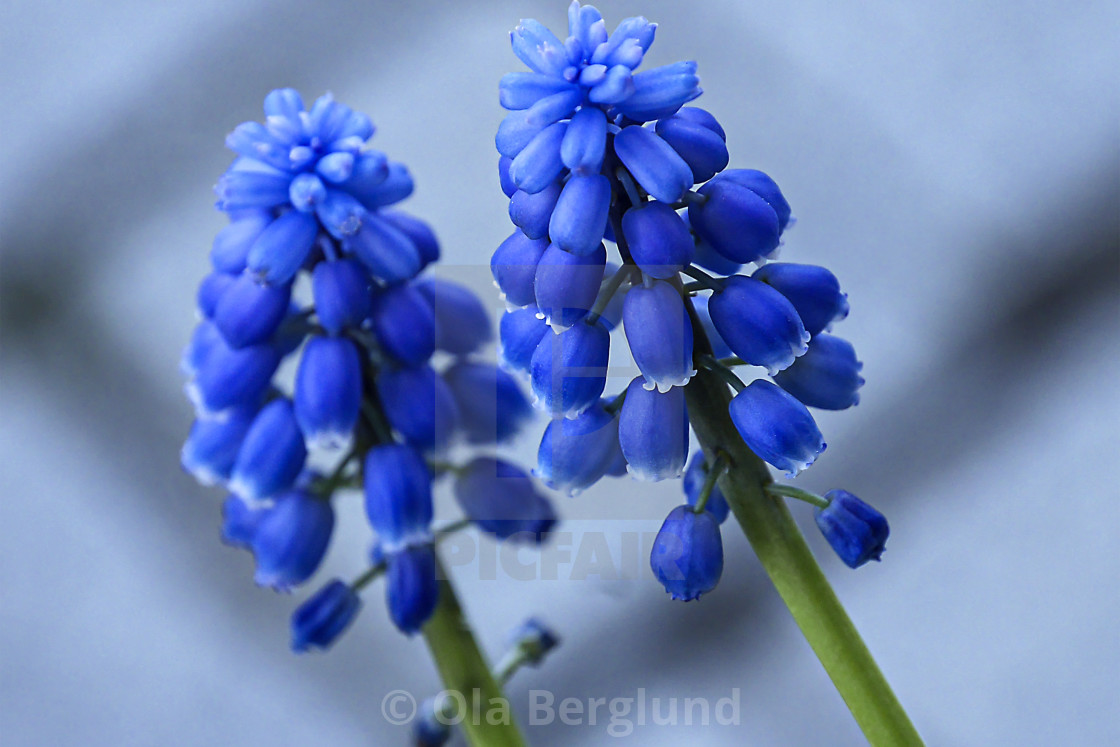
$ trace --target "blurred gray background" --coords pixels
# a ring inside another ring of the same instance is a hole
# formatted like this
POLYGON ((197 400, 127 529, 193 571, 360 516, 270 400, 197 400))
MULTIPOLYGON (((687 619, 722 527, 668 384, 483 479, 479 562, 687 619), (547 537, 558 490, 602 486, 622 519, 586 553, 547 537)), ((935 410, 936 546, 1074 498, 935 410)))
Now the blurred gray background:
MULTIPOLYGON (((646 65, 698 59, 706 106, 725 124, 734 165, 765 169, 780 182, 800 221, 787 236, 784 259, 828 264, 850 294, 854 312, 838 332, 858 345, 868 382, 858 409, 819 418, 831 448, 798 482, 811 490, 845 486, 886 511, 894 529, 884 562, 851 573, 811 534, 814 549, 916 723, 931 744, 1116 744, 1120 674, 1118 561, 1120 282, 1120 7, 1114 1, 1056 2, 670 3, 600 2, 610 24, 637 13, 662 23, 646 65)), ((419 188, 406 207, 435 224, 447 259, 500 311, 484 265, 509 228, 496 176, 497 78, 518 66, 505 32, 527 15, 561 29, 567 3, 339 2, 9 2, 0 5, 0 154, 0 490, 0 740, 5 744, 403 744, 407 731, 381 718, 381 698, 398 687, 422 697, 440 687, 423 645, 392 630, 376 587, 354 629, 328 655, 297 657, 287 651, 287 616, 297 601, 254 588, 249 557, 218 544, 220 493, 197 488, 178 468, 178 448, 191 420, 177 368, 212 236, 223 224, 208 190, 230 159, 222 137, 240 121, 258 118, 265 92, 289 84, 311 99, 328 89, 378 124, 375 146, 410 164, 419 188)), ((721 698, 740 688, 740 727, 639 727, 630 740, 644 744, 859 745, 860 734, 733 524, 727 526, 723 583, 699 604, 671 604, 638 556, 620 558, 624 578, 575 578, 561 561, 558 580, 524 582, 468 564, 455 571, 461 594, 491 656, 500 654, 506 631, 530 612, 559 629, 565 644, 543 668, 517 674, 509 693, 524 720, 530 689, 547 688, 558 697, 721 698)), ((679 486, 620 480, 559 502, 576 548, 587 530, 625 556, 624 535, 653 531, 679 498, 679 486)), ((343 521, 322 577, 358 571, 369 539, 357 497, 342 500, 343 521)), ((533 726, 528 737, 539 745, 615 743, 600 724, 533 726)))

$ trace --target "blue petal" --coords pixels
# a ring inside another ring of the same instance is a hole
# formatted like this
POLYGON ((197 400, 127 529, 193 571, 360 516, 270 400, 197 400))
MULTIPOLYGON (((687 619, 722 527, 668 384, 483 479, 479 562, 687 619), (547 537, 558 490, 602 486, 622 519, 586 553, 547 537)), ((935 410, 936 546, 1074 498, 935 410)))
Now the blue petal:
POLYGON ((204 319, 211 319, 221 299, 226 293, 238 280, 238 275, 229 274, 221 272, 212 272, 201 280, 196 296, 197 309, 204 319))
POLYGON ((290 401, 280 397, 261 408, 245 437, 232 472, 230 490, 251 504, 267 501, 292 487, 304 466, 307 453, 290 401))
POLYGON ((544 129, 544 125, 528 123, 525 112, 514 112, 504 117, 500 124, 495 139, 496 148, 502 156, 513 159, 544 129))
POLYGON ((545 333, 551 333, 547 324, 543 318, 538 318, 538 309, 533 305, 524 308, 506 312, 500 322, 500 349, 499 358, 501 363, 510 370, 528 373, 534 351, 545 333))
POLYGON ((359 190, 354 183, 354 177, 342 186, 355 195, 363 205, 372 210, 392 205, 410 196, 414 189, 414 183, 409 171, 403 164, 396 162, 390 162, 387 167, 388 173, 386 177, 375 186, 359 190))
POLYGON ((538 466, 534 473, 551 488, 572 495, 592 485, 600 479, 621 455, 618 443, 618 419, 606 411, 601 402, 595 402, 575 419, 554 419, 546 429, 538 449, 538 466))
POLYGON ((561 144, 561 157, 563 164, 578 176, 598 175, 601 169, 605 152, 607 129, 606 116, 601 109, 593 107, 583 107, 573 116, 561 144))
POLYGON ((476 351, 493 338, 489 313, 477 296, 464 286, 450 281, 429 277, 418 281, 415 286, 431 304, 434 313, 436 348, 458 356, 464 356, 476 351))
POLYGON ((382 371, 377 378, 377 390, 386 416, 393 428, 411 445, 424 451, 441 451, 447 446, 458 424, 459 414, 453 394, 445 381, 427 364, 411 368, 387 369, 382 371))
POLYGON ((237 408, 223 418, 200 418, 195 421, 181 450, 180 461, 182 468, 203 485, 210 486, 222 483, 229 479, 240 447, 256 413, 255 407, 237 408))
POLYGON ((269 173, 257 171, 247 171, 231 169, 222 176, 215 187, 215 192, 218 198, 216 205, 219 209, 227 212, 246 209, 263 209, 274 208, 288 203, 291 175, 277 172, 269 173))
POLYGON ((391 555, 387 558, 386 586, 387 602, 392 620, 398 629, 409 635, 415 634, 434 612, 439 600, 439 586, 436 576, 436 564, 434 550, 430 544, 413 546, 391 555))
POLYGON ((254 533, 251 545, 257 565, 255 580, 257 584, 280 591, 287 591, 309 579, 319 567, 325 554, 333 531, 335 519, 330 502, 302 491, 293 491, 280 497, 261 519, 254 533))
POLYGON ((295 415, 307 445, 312 448, 326 448, 347 449, 352 442, 354 429, 358 419, 362 398, 362 373, 359 352, 354 343, 344 337, 312 337, 304 349, 296 375, 293 394, 295 415))
POLYGON ((551 31, 533 19, 524 19, 510 34, 513 53, 533 71, 561 77, 569 63, 563 44, 551 31))
POLYGON ((808 351, 788 368, 774 376, 775 382, 807 406, 831 410, 842 410, 859 403, 859 389, 865 380, 858 374, 864 365, 857 360, 853 346, 842 338, 820 333, 812 338, 808 351))
POLYGON ((632 95, 634 91, 634 86, 632 72, 630 68, 624 65, 615 65, 608 68, 600 81, 595 83, 588 94, 588 99, 594 103, 611 105, 620 103, 632 95))
POLYGON ((335 238, 341 240, 353 235, 359 231, 368 213, 366 208, 358 199, 346 192, 336 189, 328 189, 325 196, 314 204, 316 214, 326 230, 335 238))
POLYGON ((296 176, 292 181, 289 188, 289 199, 291 203, 297 210, 307 213, 313 212, 316 206, 324 201, 327 196, 327 188, 317 176, 309 173, 304 173, 296 176))
POLYGON ((314 216, 293 210, 286 213, 275 220, 264 230, 250 248, 247 259, 247 268, 272 285, 281 285, 289 283, 306 260, 319 234, 319 223, 314 216))
POLYGON ((565 185, 550 218, 548 232, 555 246, 575 255, 584 256, 591 255, 601 248, 607 223, 611 200, 611 189, 609 180, 600 173, 590 176, 572 176, 565 185))
POLYGON ((388 289, 376 299, 371 325, 378 342, 383 351, 405 365, 418 366, 427 361, 435 351, 435 316, 431 305, 421 292, 412 285, 402 284, 388 289))
POLYGON ((251 246, 274 218, 266 211, 252 211, 232 222, 218 233, 214 240, 210 254, 211 263, 216 271, 232 274, 239 274, 246 268, 248 254, 251 246))
POLYGON ((780 293, 760 281, 742 276, 733 276, 725 281, 723 290, 714 294, 709 301, 708 309, 715 327, 733 352, 749 364, 766 367, 771 375, 790 366, 796 358, 806 352, 809 337, 793 305, 780 293))
POLYGON ((267 513, 267 509, 257 506, 251 506, 236 495, 230 494, 222 503, 222 517, 221 540, 224 544, 241 549, 250 549, 252 540, 261 521, 267 513))
POLYGON ((457 403, 460 416, 460 423, 469 442, 481 444, 505 442, 515 436, 532 417, 533 412, 529 402, 511 375, 491 364, 460 361, 449 368, 443 375, 457 403))
POLYGON ((732 421, 748 447, 762 459, 793 476, 812 464, 827 447, 815 422, 805 406, 775 384, 759 378, 739 392, 731 402, 729 411, 732 421))
POLYGON ((397 444, 374 446, 367 454, 364 464, 364 490, 366 514, 379 539, 381 549, 386 553, 394 553, 415 542, 425 542, 431 538, 430 526, 433 514, 430 471, 420 453, 410 447, 397 444))
POLYGON ((663 140, 650 130, 635 125, 622 129, 615 137, 615 150, 621 161, 641 186, 655 199, 667 203, 676 203, 693 184, 692 172, 687 163, 663 140))
POLYGON ((667 518, 655 539, 651 554, 651 567, 655 575, 674 600, 692 601, 715 588, 722 574, 723 564, 723 552, 719 524, 709 512, 694 513, 686 504, 674 509, 667 518))
POLYGON ((517 226, 531 239, 541 239, 548 236, 549 223, 561 191, 560 182, 554 182, 542 191, 532 194, 519 190, 515 191, 509 202, 509 215, 512 222, 517 226))
POLYGON ((220 299, 214 311, 213 321, 229 345, 236 349, 267 341, 275 332, 288 312, 292 286, 286 284, 273 286, 263 285, 249 272, 238 277, 220 299))
POLYGON ((479 457, 470 462, 458 473, 454 489, 457 502, 467 516, 482 530, 502 540, 509 539, 540 543, 557 520, 550 502, 537 492, 528 474, 510 463, 487 457, 479 457))
POLYGON ((679 114, 657 121, 656 131, 689 165, 692 170, 694 182, 699 183, 706 181, 724 169, 729 161, 729 154, 725 142, 721 136, 709 128, 691 121, 679 114))
POLYGON ((688 210, 690 224, 699 238, 709 243, 714 250, 731 261, 742 263, 752 262, 771 254, 779 245, 780 227, 777 214, 764 199, 751 190, 727 178, 724 171, 698 190, 707 199, 690 203, 688 210))
POLYGON ((574 85, 572 89, 543 98, 526 111, 525 116, 526 121, 529 125, 540 126, 550 125, 568 117, 572 114, 582 101, 583 97, 582 91, 574 85))
POLYGON ((515 230, 498 248, 493 254, 490 265, 494 280, 509 304, 516 306, 523 306, 534 303, 535 299, 534 283, 537 266, 548 245, 547 241, 529 239, 521 230, 515 230))
POLYGON ((669 205, 659 202, 649 202, 640 206, 629 208, 622 217, 622 225, 633 260, 645 274, 655 278, 664 279, 675 277, 682 268, 691 264, 695 248, 692 236, 683 220, 669 205))
POLYGON ((817 509, 815 519, 820 530, 839 557, 851 568, 857 568, 871 560, 879 560, 889 536, 889 526, 885 517, 878 511, 847 491, 833 489, 824 496, 830 501, 827 507, 817 509))
POLYGON ((371 313, 371 281, 369 273, 357 261, 350 259, 340 259, 335 261, 322 261, 315 266, 312 276, 312 293, 319 324, 331 334, 339 336, 346 328, 358 328, 371 313))
POLYGON ((328 153, 316 163, 316 172, 324 179, 334 184, 338 184, 347 181, 353 174, 355 166, 355 158, 351 153, 345 152, 328 153))
POLYGON ((532 389, 538 399, 537 404, 554 417, 575 417, 597 402, 605 387, 606 371, 609 355, 609 333, 600 323, 590 324, 580 322, 560 334, 547 334, 543 336, 531 360, 532 389))
POLYGON ((784 231, 789 223, 791 216, 791 207, 772 178, 760 171, 745 169, 733 169, 723 173, 726 178, 751 190, 764 199, 775 212, 778 218, 780 232, 784 231))
POLYGON ((693 351, 693 336, 691 322, 679 292, 669 283, 656 281, 650 286, 635 286, 626 295, 623 308, 623 320, 630 349, 636 364, 644 377, 648 389, 656 388, 663 392, 671 388, 685 385, 696 372, 692 365, 693 351))
POLYGON ((512 162, 512 158, 508 156, 502 155, 499 159, 498 167, 500 187, 507 198, 512 198, 517 189, 509 175, 509 168, 512 162))
POLYGON ((360 260, 375 277, 389 284, 399 283, 415 276, 421 270, 421 259, 417 248, 408 235, 380 215, 366 214, 356 234, 346 237, 342 243, 343 251, 352 254, 360 260))
POLYGON ((683 387, 673 387, 665 392, 646 389, 641 377, 631 380, 619 415, 619 444, 628 464, 629 473, 640 480, 654 481, 679 478, 683 473, 688 453, 688 418, 683 387))
POLYGON ((361 607, 361 599, 350 585, 335 579, 322 588, 300 606, 293 615, 291 621, 292 640, 291 647, 295 652, 304 652, 312 648, 328 649, 353 621, 361 607))
POLYGON ((826 329, 834 322, 846 318, 849 311, 847 295, 841 292, 839 282, 831 272, 821 266, 789 263, 767 263, 751 276, 775 288, 790 301, 802 319, 809 334, 815 335, 826 329))
POLYGON ((647 121, 669 116, 678 110, 684 104, 698 97, 701 93, 699 86, 699 79, 696 75, 696 63, 690 61, 676 63, 633 74, 634 93, 618 105, 619 111, 632 119, 639 121, 647 121))
POLYGON ((548 126, 539 133, 515 157, 510 167, 510 176, 519 189, 531 193, 539 192, 547 187, 558 178, 565 168, 560 155, 560 148, 568 125, 563 121, 548 126))
POLYGON ((563 79, 538 73, 525 73, 509 73, 503 76, 499 83, 499 104, 507 110, 526 110, 542 99, 559 93, 572 92, 579 93, 578 86, 563 79))
POLYGON ((553 244, 543 254, 537 267, 534 287, 536 304, 554 330, 563 330, 571 326, 587 315, 597 299, 603 276, 606 256, 605 247, 600 243, 594 253, 586 256, 580 256, 567 252, 553 244))
POLYGON ((425 221, 398 210, 382 210, 377 215, 405 234, 412 242, 419 254, 421 262, 421 269, 431 263, 439 260, 441 252, 438 240, 433 230, 425 221))
POLYGON ((280 362, 280 353, 268 343, 235 350, 227 345, 215 328, 216 338, 210 341, 196 377, 188 386, 188 396, 200 411, 213 414, 225 411, 232 407, 256 405, 270 386, 272 376, 280 362))

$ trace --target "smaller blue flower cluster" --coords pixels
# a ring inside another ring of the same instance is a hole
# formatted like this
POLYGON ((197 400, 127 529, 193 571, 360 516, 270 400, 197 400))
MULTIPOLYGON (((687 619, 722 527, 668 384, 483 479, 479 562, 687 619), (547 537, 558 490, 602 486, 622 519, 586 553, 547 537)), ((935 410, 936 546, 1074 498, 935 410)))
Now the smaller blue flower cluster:
MULTIPOLYGON (((435 473, 427 461, 457 440, 477 446, 511 439, 533 414, 529 403, 510 373, 473 357, 493 336, 488 312, 466 287, 434 277, 416 277, 440 252, 435 235, 424 222, 390 207, 413 191, 407 169, 364 145, 374 130, 368 118, 324 95, 307 112, 297 92, 283 88, 266 96, 264 121, 238 125, 226 142, 239 155, 217 184, 218 205, 232 220, 214 241, 210 272, 197 292, 200 321, 181 361, 197 416, 181 452, 182 467, 204 484, 225 486, 223 538, 254 553, 257 583, 284 592, 304 583, 319 569, 336 523, 330 498, 337 489, 364 485, 367 516, 378 537, 374 566, 386 574, 390 615, 401 630, 412 634, 429 618, 438 600, 431 491, 436 474, 455 474, 455 491, 462 509, 475 525, 497 537, 540 542, 556 517, 524 471, 503 461, 481 457, 460 469, 442 466, 435 473), (343 454, 332 475, 324 476, 309 466, 309 454, 343 454), (289 392, 282 387, 281 362, 298 358, 289 392)), ((309 599, 293 616, 293 649, 326 647, 345 629, 360 607, 356 586, 334 580, 309 599)))
MULTIPOLYGON (((689 421, 684 392, 700 366, 716 369, 738 384, 729 415, 747 445, 765 461, 793 475, 812 464, 826 446, 808 407, 837 410, 857 404, 861 366, 850 343, 825 331, 848 314, 848 302, 833 274, 818 266, 771 262, 792 219, 790 206, 774 181, 760 170, 730 169, 725 130, 710 112, 685 105, 701 94, 695 63, 684 62, 635 73, 653 41, 656 26, 641 18, 626 19, 609 35, 599 11, 574 1, 568 10, 569 36, 563 42, 536 21, 523 21, 511 34, 513 51, 532 71, 505 75, 500 84, 500 104, 511 111, 498 130, 499 174, 516 230, 497 248, 490 263, 494 279, 510 308, 500 326, 503 365, 529 375, 537 405, 554 417, 540 442, 537 473, 549 486, 575 494, 606 475, 626 474, 652 481, 681 477, 689 456, 689 421), (639 374, 617 397, 604 399, 611 331, 621 324, 639 374), (729 370, 732 365, 756 366, 770 375, 744 386, 729 370), (608 261, 606 241, 616 244, 620 266, 608 261)), ((718 522, 681 505, 669 516, 653 556, 654 571, 676 598, 691 599, 714 584, 722 564, 718 522), (688 561, 681 587, 671 586, 670 556, 688 561)))

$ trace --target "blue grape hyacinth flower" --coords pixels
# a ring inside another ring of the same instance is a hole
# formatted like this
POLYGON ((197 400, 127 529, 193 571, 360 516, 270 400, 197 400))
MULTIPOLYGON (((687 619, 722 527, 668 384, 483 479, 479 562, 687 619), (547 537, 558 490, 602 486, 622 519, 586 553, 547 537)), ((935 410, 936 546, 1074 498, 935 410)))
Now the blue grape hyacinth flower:
POLYGON ((666 519, 655 539, 651 553, 651 569, 674 600, 692 601, 715 588, 721 578, 723 567, 723 549, 719 523, 711 513, 705 510, 696 514, 690 506, 682 505, 674 509, 666 519))
POLYGON ((885 516, 846 490, 832 490, 824 496, 829 502, 827 507, 816 509, 815 516, 817 525, 833 549, 846 565, 854 569, 872 560, 879 560, 885 548, 885 543, 889 535, 889 526, 885 516))
POLYGON ((291 621, 291 648, 296 652, 304 652, 313 648, 328 649, 353 621, 361 607, 361 599, 350 585, 335 578, 300 606, 293 615, 291 621))

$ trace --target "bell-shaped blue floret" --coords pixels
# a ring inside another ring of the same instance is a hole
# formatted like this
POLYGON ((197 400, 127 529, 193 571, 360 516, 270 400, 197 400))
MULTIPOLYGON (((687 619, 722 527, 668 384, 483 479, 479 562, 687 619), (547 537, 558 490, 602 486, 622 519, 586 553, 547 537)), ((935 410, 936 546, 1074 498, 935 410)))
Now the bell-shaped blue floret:
POLYGON ((572 495, 592 485, 617 464, 620 457, 617 418, 605 410, 603 402, 596 402, 575 419, 554 419, 546 429, 539 446, 537 467, 534 472, 548 487, 572 495))
POLYGON ((554 245, 570 253, 582 256, 592 255, 600 248, 605 232, 611 200, 610 181, 600 173, 587 176, 572 176, 565 185, 551 215, 548 232, 554 245))
POLYGON ((416 633, 434 612, 439 600, 439 585, 436 575, 436 561, 433 547, 430 543, 410 546, 387 556, 386 585, 387 603, 391 618, 398 629, 409 636, 416 633))
POLYGON ((400 210, 381 210, 378 214, 382 219, 397 229, 409 238, 419 255, 421 262, 420 270, 439 259, 441 254, 439 242, 432 228, 424 221, 400 210))
POLYGON ((700 96, 702 92, 696 72, 697 64, 692 61, 684 61, 633 74, 634 92, 618 105, 618 110, 631 119, 641 122, 655 120, 672 115, 686 103, 700 96))
POLYGON ((889 526, 885 516, 846 490, 831 490, 825 496, 829 501, 828 507, 816 509, 815 516, 818 527, 838 556, 851 568, 857 568, 870 560, 879 560, 889 535, 889 526))
POLYGON ((773 209, 777 215, 779 226, 779 232, 783 232, 791 221, 791 209, 788 202, 773 179, 763 172, 751 169, 733 169, 724 172, 723 177, 749 189, 764 199, 773 209))
POLYGON ((741 263, 752 262, 769 255, 778 247, 780 239, 780 225, 776 212, 765 200, 752 190, 728 178, 725 172, 716 176, 697 191, 707 199, 690 202, 688 210, 689 221, 697 236, 722 256, 732 261, 741 263))
POLYGON ((658 120, 655 131, 682 157, 692 170, 694 182, 699 183, 707 181, 726 167, 729 161, 729 155, 722 128, 716 122, 714 129, 703 117, 685 112, 701 112, 714 122, 714 118, 706 111, 693 108, 684 108, 672 116, 658 120))
POLYGON ((261 520, 267 513, 269 509, 263 507, 250 505, 236 495, 230 494, 222 503, 222 517, 221 538, 222 542, 232 547, 243 549, 251 549, 252 539, 261 520))
POLYGON ((797 311, 809 333, 814 336, 828 328, 832 323, 846 318, 850 309, 846 294, 841 292, 839 282, 833 274, 825 268, 813 265, 788 263, 768 263, 754 272, 752 277, 773 287, 786 297, 797 311))
POLYGON ((533 391, 537 398, 537 405, 555 417, 574 417, 597 402, 605 387, 606 371, 609 355, 609 333, 601 323, 590 324, 581 322, 560 334, 547 334, 543 336, 532 357, 530 371, 533 391))
POLYGON ((678 201, 693 184, 692 171, 686 162, 663 140, 652 130, 636 126, 624 127, 615 137, 614 146, 618 157, 634 178, 654 199, 670 204, 678 201))
POLYGON ((302 355, 295 379, 293 400, 295 416, 308 446, 312 448, 348 448, 352 442, 354 429, 358 419, 362 397, 362 376, 359 349, 347 338, 315 336, 309 341, 302 355))
POLYGON ((196 303, 199 314, 205 319, 212 319, 214 314, 221 299, 225 294, 238 280, 238 276, 216 271, 209 274, 200 282, 196 296, 196 303))
POLYGON ((734 276, 726 279, 722 290, 713 294, 708 303, 708 309, 714 325, 733 352, 749 364, 766 367, 772 375, 790 366, 796 358, 806 352, 809 336, 794 306, 781 294, 763 282, 743 276, 734 276))
POLYGON ((258 585, 285 592, 309 579, 319 567, 328 547, 334 526, 335 517, 330 502, 301 490, 296 490, 282 494, 261 518, 252 537, 251 546, 256 562, 255 581, 258 585))
POLYGON ((806 407, 791 395, 767 380, 760 379, 753 382, 735 396, 729 407, 730 417, 747 446, 763 460, 793 476, 812 464, 826 448, 821 432, 806 407))
POLYGON ((686 463, 689 445, 688 435, 689 427, 683 387, 674 387, 665 393, 645 389, 642 378, 635 378, 628 387, 619 417, 619 444, 628 464, 629 473, 640 480, 656 481, 681 477, 686 463))
POLYGON ((342 250, 351 254, 361 261, 375 277, 389 284, 400 283, 415 276, 422 267, 421 258, 416 246, 406 233, 380 215, 367 214, 356 233, 342 239, 342 250))
MULTIPOLYGON (((510 159, 510 164, 507 173, 512 169, 512 162, 539 133, 544 129, 545 125, 529 121, 525 111, 514 111, 505 117, 501 122, 495 137, 495 145, 501 156, 510 159)), ((517 190, 517 185, 514 181, 512 175, 508 175, 509 181, 513 188, 517 190)))
POLYGON ((686 504, 674 509, 666 519, 654 541, 650 559, 652 571, 674 600, 692 601, 715 588, 722 574, 723 564, 723 550, 719 524, 713 515, 707 511, 696 513, 686 504))
POLYGON ((507 110, 526 110, 542 99, 561 93, 578 90, 574 84, 560 77, 538 73, 515 72, 503 75, 499 82, 499 104, 507 110))
POLYGON ((432 306, 422 292, 410 283, 389 288, 375 299, 373 313, 371 317, 372 329, 382 350, 396 360, 406 365, 417 366, 426 362, 435 351, 435 315, 432 306))
POLYGON ((287 284, 279 285, 263 285, 251 273, 244 273, 223 294, 214 311, 213 321, 229 345, 235 349, 264 342, 271 337, 287 314, 291 295, 291 286, 287 284))
POLYGON ((561 144, 561 159, 564 164, 576 176, 599 175, 604 159, 607 134, 607 123, 605 114, 601 109, 594 107, 584 107, 574 114, 561 144))
POLYGON ((291 487, 303 468, 307 455, 307 450, 290 401, 280 397, 265 405, 256 416, 242 443, 231 475, 230 490, 251 504, 266 502, 291 487))
POLYGON ((512 631, 509 637, 511 646, 516 647, 521 653, 529 664, 536 666, 542 661, 546 655, 560 645, 561 640, 555 631, 538 618, 532 617, 525 620, 512 631))
POLYGON ((443 377, 451 391, 458 407, 460 425, 468 441, 472 443, 501 443, 507 441, 517 434, 533 415, 532 407, 514 378, 507 372, 491 364, 466 361, 460 361, 445 371, 443 377))
POLYGON ((431 538, 430 526, 433 514, 431 487, 431 475, 420 453, 411 447, 398 444, 388 444, 373 447, 367 454, 363 468, 366 514, 378 538, 382 552, 389 554, 397 552, 411 544, 428 542, 431 538))
POLYGON ((863 364, 857 360, 854 348, 848 341, 831 335, 820 334, 813 337, 806 354, 797 359, 790 367, 774 376, 775 382, 807 406, 830 410, 842 410, 859 403, 859 389, 865 381, 860 375, 863 364))
POLYGON ((214 240, 210 254, 211 264, 217 271, 237 275, 246 269, 249 249, 273 219, 269 211, 248 211, 239 216, 217 234, 214 240))
POLYGON ((261 344, 239 349, 231 349, 214 326, 212 336, 207 336, 202 349, 203 355, 195 360, 198 364, 196 377, 187 385, 187 394, 199 412, 215 414, 233 407, 254 405, 258 403, 268 388, 280 361, 281 353, 270 344, 261 344))
POLYGON ((502 540, 510 538, 539 544, 557 520, 551 503, 536 490, 529 475, 518 467, 507 462, 487 457, 480 457, 473 460, 458 472, 454 489, 456 498, 464 513, 482 530, 502 540))
POLYGON ((682 268, 691 264, 694 252, 694 242, 688 228, 681 218, 669 205, 659 202, 650 202, 627 210, 622 219, 622 226, 634 261, 645 274, 655 278, 666 279, 676 276, 682 268))
POLYGON ((377 376, 377 388, 382 407, 392 427, 399 432, 409 444, 424 451, 440 451, 448 444, 458 424, 459 412, 453 395, 446 382, 428 365, 386 369, 377 376))
POLYGON ((554 331, 561 331, 570 327, 587 315, 597 299, 603 277, 606 258, 606 248, 600 243, 594 252, 584 257, 570 253, 552 243, 543 254, 537 267, 534 285, 536 305, 554 331))
MULTIPOLYGON (((689 507, 695 507, 709 472, 708 466, 705 460, 705 456, 702 452, 694 455, 691 459, 685 472, 682 485, 689 507)), ((730 509, 725 497, 717 484, 712 489, 705 506, 705 510, 711 513, 721 525, 728 517, 730 509)))
POLYGON ((279 207, 288 203, 291 174, 276 169, 254 159, 240 158, 220 177, 214 189, 217 196, 216 207, 220 210, 231 213, 242 210, 271 209, 279 207))
POLYGON ((478 297, 463 285, 434 277, 428 277, 418 281, 415 286, 430 303, 434 313, 436 349, 460 356, 475 352, 493 338, 489 314, 478 297))
POLYGON ((532 239, 546 239, 549 232, 549 223, 561 192, 561 182, 554 182, 542 191, 532 194, 519 190, 515 191, 510 199, 509 208, 509 218, 527 236, 532 239))
POLYGON ((526 306, 535 302, 535 277, 539 261, 549 245, 546 239, 537 240, 529 239, 521 230, 517 230, 498 246, 491 259, 491 271, 495 282, 507 302, 514 306, 526 306))
POLYGON ((665 281, 654 281, 650 286, 636 285, 626 295, 623 308, 623 320, 630 349, 634 359, 645 380, 646 387, 664 392, 671 388, 685 385, 696 372, 692 365, 693 351, 693 333, 690 319, 678 290, 665 281))
POLYGON ((361 600, 351 586, 340 580, 334 579, 305 601, 294 613, 291 620, 291 649, 296 652, 305 652, 314 648, 324 650, 328 649, 353 621, 361 607, 361 600))
POLYGON ((538 316, 538 309, 534 306, 527 307, 506 312, 500 320, 499 331, 500 346, 499 361, 508 370, 529 373, 532 357, 536 348, 545 333, 550 332, 547 322, 538 316))
POLYGON ((320 225, 315 216, 292 210, 272 221, 260 234, 250 248, 247 257, 247 268, 270 285, 281 285, 289 283, 307 259, 319 233, 320 225))
POLYGON ((200 418, 195 421, 181 450, 180 461, 182 468, 202 485, 210 486, 224 482, 229 479, 242 443, 256 414, 256 407, 245 407, 234 409, 220 417, 200 418))
POLYGON ((370 275, 358 261, 344 258, 334 261, 326 261, 316 264, 312 274, 312 293, 319 324, 332 335, 339 335, 346 329, 358 328, 372 312, 371 282, 370 275))
POLYGON ((355 197, 348 193, 337 189, 328 189, 320 196, 316 197, 312 205, 316 216, 324 229, 336 239, 342 240, 354 236, 361 228, 366 218, 371 215, 367 208, 355 197))
POLYGON ((412 194, 414 187, 413 179, 407 168, 400 162, 389 162, 388 167, 388 173, 385 179, 374 188, 363 194, 356 194, 364 205, 371 209, 378 209, 392 205, 406 198, 412 194))
POLYGON ((510 32, 511 44, 514 54, 533 71, 555 77, 561 77, 569 62, 562 42, 548 29, 536 20, 524 18, 515 29, 510 32))
POLYGON ((543 129, 517 154, 510 166, 510 176, 519 189, 529 193, 536 193, 546 188, 560 176, 564 168, 560 153, 561 145, 568 126, 567 122, 556 122, 543 129))
POLYGON ((713 356, 718 359, 731 357, 733 353, 714 326, 710 316, 708 306, 710 297, 702 295, 692 297, 692 303, 712 349, 713 356))

